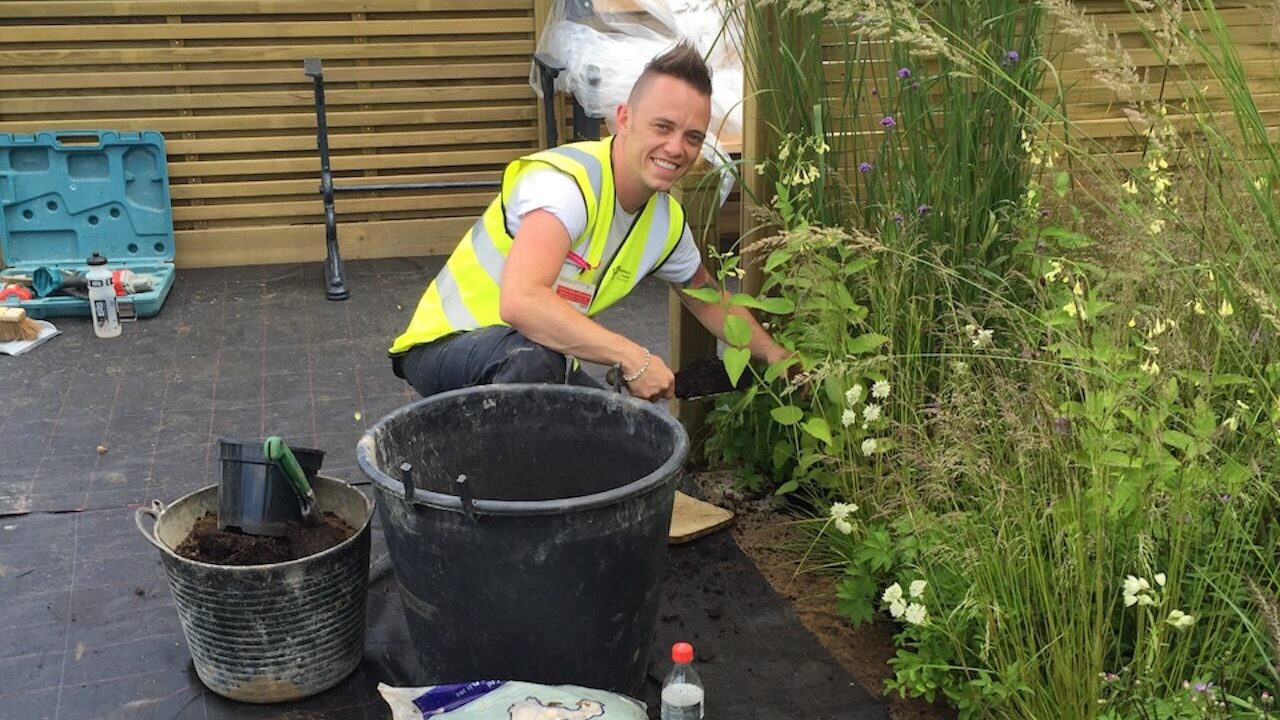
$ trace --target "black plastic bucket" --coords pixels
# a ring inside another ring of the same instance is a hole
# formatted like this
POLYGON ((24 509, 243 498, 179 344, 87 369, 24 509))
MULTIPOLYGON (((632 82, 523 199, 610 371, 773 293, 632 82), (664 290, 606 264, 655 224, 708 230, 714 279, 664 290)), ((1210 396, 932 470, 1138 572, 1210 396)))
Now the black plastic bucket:
MULTIPOLYGON (((224 439, 219 439, 220 479, 218 491, 218 516, 220 529, 234 529, 248 534, 284 536, 288 522, 302 521, 299 499, 283 471, 264 452, 263 443, 224 439)), ((290 447, 309 482, 314 480, 322 466, 324 451, 308 448, 290 447)))
POLYGON ((357 447, 357 461, 382 496, 378 504, 410 634, 427 684, 493 679, 573 684, 639 695, 654 632, 674 494, 688 446, 687 434, 674 418, 651 404, 601 390, 557 385, 490 385, 443 393, 399 409, 368 430, 357 447), (406 502, 401 464, 412 464, 413 500, 406 502))

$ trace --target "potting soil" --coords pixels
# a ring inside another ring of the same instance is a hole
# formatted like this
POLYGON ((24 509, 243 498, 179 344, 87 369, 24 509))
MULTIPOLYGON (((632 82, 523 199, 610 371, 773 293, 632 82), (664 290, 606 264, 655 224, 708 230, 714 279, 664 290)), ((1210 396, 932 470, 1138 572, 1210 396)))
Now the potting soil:
POLYGON ((286 562, 316 554, 336 545, 353 535, 355 531, 344 521, 332 513, 324 512, 322 524, 311 526, 291 522, 287 524, 285 535, 280 537, 251 535, 238 532, 218 529, 216 513, 208 512, 197 519, 190 534, 175 550, 179 555, 197 561, 222 565, 256 565, 286 562))

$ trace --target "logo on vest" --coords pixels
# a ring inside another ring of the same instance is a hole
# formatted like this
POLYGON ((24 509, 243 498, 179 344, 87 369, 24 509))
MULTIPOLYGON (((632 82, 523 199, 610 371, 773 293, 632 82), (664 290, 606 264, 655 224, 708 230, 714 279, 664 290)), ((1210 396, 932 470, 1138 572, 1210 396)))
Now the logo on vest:
POLYGON ((628 269, 623 267, 615 267, 611 274, 613 279, 619 282, 630 282, 633 273, 628 269))

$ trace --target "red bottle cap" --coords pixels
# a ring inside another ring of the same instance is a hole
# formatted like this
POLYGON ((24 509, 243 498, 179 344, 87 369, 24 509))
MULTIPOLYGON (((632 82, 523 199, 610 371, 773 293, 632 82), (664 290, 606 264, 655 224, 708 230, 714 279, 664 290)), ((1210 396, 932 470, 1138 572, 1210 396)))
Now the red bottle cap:
POLYGON ((694 655, 694 649, 691 644, 684 642, 673 644, 672 651, 672 658, 674 662, 684 664, 692 662, 694 655))

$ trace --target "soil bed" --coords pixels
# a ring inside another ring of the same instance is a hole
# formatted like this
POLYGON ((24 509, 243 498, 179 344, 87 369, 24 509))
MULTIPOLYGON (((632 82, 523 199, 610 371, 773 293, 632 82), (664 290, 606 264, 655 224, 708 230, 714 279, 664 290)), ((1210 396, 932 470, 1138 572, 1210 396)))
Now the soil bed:
POLYGON ((894 720, 954 720, 958 713, 943 702, 929 703, 922 699, 884 695, 884 681, 893 674, 888 662, 895 652, 893 645, 894 623, 884 614, 871 623, 855 628, 836 610, 835 584, 839 577, 815 567, 812 559, 797 573, 797 564, 808 548, 810 539, 786 506, 782 498, 744 492, 734 487, 733 470, 716 469, 698 473, 696 481, 709 502, 735 511, 736 517, 730 531, 739 546, 758 568, 776 592, 788 599, 801 622, 861 686, 883 702, 894 720))
POLYGON ((200 562, 223 565, 255 565, 287 562, 319 553, 340 543, 356 532, 342 519, 330 512, 323 512, 323 523, 313 527, 294 522, 288 523, 285 536, 279 537, 250 535, 232 531, 220 530, 217 525, 217 514, 207 511, 203 517, 197 519, 190 534, 175 550, 181 556, 200 562))
MULTIPOLYGON (((718 358, 702 358, 691 361, 677 372, 675 378, 676 384, 675 393, 678 398, 694 398, 728 392, 735 389, 726 372, 723 362, 718 358)), ((754 381, 749 373, 744 373, 738 383, 739 388, 744 388, 754 381)))

